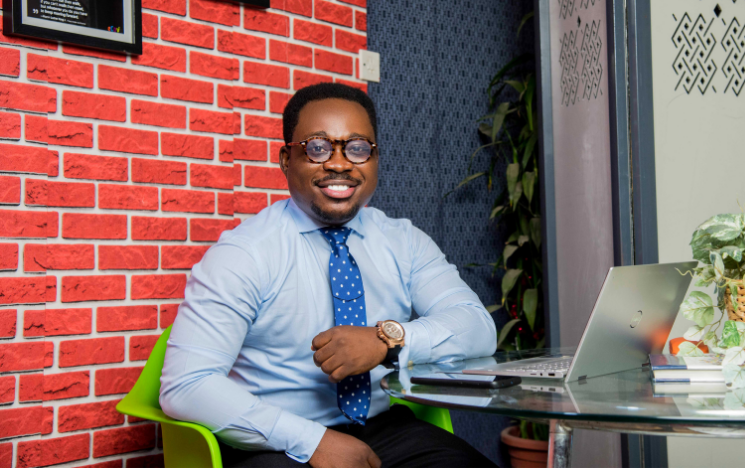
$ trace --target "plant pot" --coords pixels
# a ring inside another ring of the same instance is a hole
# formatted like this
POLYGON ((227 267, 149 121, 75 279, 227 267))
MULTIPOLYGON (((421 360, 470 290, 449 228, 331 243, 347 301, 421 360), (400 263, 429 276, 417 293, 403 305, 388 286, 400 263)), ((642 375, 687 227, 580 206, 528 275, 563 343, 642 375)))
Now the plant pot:
POLYGON ((510 456, 512 468, 545 468, 547 465, 548 449, 548 442, 529 439, 524 439, 519 436, 519 428, 516 426, 511 426, 501 431, 501 439, 504 444, 507 445, 510 456))

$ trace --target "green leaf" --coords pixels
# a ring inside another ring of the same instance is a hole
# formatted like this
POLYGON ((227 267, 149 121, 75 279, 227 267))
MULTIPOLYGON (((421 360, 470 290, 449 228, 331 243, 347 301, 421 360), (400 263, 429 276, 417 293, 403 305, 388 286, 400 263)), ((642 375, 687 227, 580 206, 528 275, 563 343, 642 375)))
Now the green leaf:
POLYGON ((725 381, 726 384, 731 386, 733 389, 737 388, 741 388, 745 387, 745 370, 738 365, 734 364, 724 364, 722 370, 725 381))
POLYGON ((709 257, 711 263, 714 267, 716 278, 719 279, 724 273, 725 269, 723 260, 720 253, 716 250, 711 250, 709 257))
MULTIPOLYGON (((469 159, 468 172, 470 172, 473 161, 476 155, 483 149, 493 146, 497 146, 503 143, 501 142, 493 142, 481 146, 476 149, 471 155, 469 159)), ((485 135, 488 136, 488 133, 485 135)))
POLYGON ((701 269, 696 277, 698 278, 695 284, 696 287, 708 287, 716 278, 715 271, 713 267, 708 265, 701 269))
POLYGON ((459 188, 478 178, 483 176, 486 175, 486 172, 481 172, 473 174, 472 174, 468 176, 459 182, 459 184, 452 190, 444 195, 446 196, 453 192, 459 188))
POLYGON ((710 264, 709 253, 713 246, 711 242, 711 237, 703 231, 696 230, 694 233, 690 244, 692 249, 693 258, 706 264, 710 264))
POLYGON ((527 289, 523 296, 523 311, 530 327, 533 331, 535 322, 537 306, 538 302, 538 293, 537 289, 527 289))
POLYGON ((509 293, 515 285, 517 280, 522 273, 522 269, 508 269, 504 276, 502 280, 501 286, 502 294, 502 303, 503 305, 509 293))
POLYGON ((523 193, 523 189, 522 182, 518 182, 515 188, 514 199, 511 201, 514 207, 518 203, 523 193))
POLYGON ((726 246, 722 248, 721 247, 720 252, 724 258, 729 257, 738 262, 742 261, 743 255, 743 249, 736 246, 726 246))
POLYGON ((518 245, 521 246, 522 246, 529 241, 529 237, 526 235, 520 235, 518 238, 518 245))
POLYGON ((704 334, 704 327, 700 327, 696 325, 688 328, 688 330, 684 333, 683 337, 687 340, 692 341, 698 341, 702 339, 704 334))
POLYGON ((722 365, 725 366, 729 364, 740 366, 745 362, 745 349, 741 346, 736 346, 727 349, 724 357, 722 361, 722 365))
POLYGON ((492 142, 497 142, 496 137, 503 125, 505 118, 509 111, 509 102, 504 102, 498 106, 494 115, 491 131, 490 135, 492 142))
POLYGON ((505 269, 507 266, 507 260, 517 251, 519 247, 514 245, 506 245, 503 251, 504 263, 505 269))
POLYGON ((533 103, 535 92, 535 78, 531 74, 527 82, 526 91, 524 96, 526 115, 528 122, 527 126, 530 131, 534 130, 533 103))
POLYGON ((533 133, 530 138, 526 144, 522 160, 522 167, 527 169, 529 161, 533 153, 535 146, 537 142, 537 134, 533 133))
POLYGON ((726 321, 722 333, 722 342, 727 348, 740 346, 740 334, 734 321, 726 321))
POLYGON ((494 208, 491 213, 489 218, 490 220, 494 218, 500 214, 506 207, 507 206, 502 205, 494 208))
POLYGON ((516 192, 517 187, 520 168, 519 164, 514 163, 508 165, 506 170, 507 188, 509 196, 510 204, 514 204, 516 192))
POLYGON ((520 236, 520 232, 518 231, 514 231, 509 237, 506 242, 506 244, 509 244, 518 240, 520 236))
POLYGON ((492 127, 493 126, 488 123, 484 122, 479 125, 478 130, 482 135, 488 138, 491 138, 491 133, 492 127))
POLYGON ((698 326, 703 327, 711 323, 714 317, 714 309, 712 299, 709 295, 699 291, 693 291, 683 303, 681 304, 679 312, 683 314, 686 319, 694 321, 698 326))
POLYGON ((541 243, 542 239, 541 234, 541 221, 540 217, 533 217, 530 222, 530 233, 531 239, 536 247, 536 248, 540 248, 541 243))
POLYGON ((505 83, 510 86, 514 89, 519 93, 523 93, 526 89, 524 84, 520 81, 514 80, 505 80, 505 83))
POLYGON ((534 189, 534 185, 536 180, 536 176, 535 172, 525 172, 522 178, 522 182, 523 190, 527 199, 528 199, 529 204, 532 200, 534 189))
MULTIPOLYGON (((487 90, 487 94, 491 95, 491 89, 495 86, 502 81, 503 77, 511 70, 517 66, 525 62, 529 61, 533 59, 533 54, 527 53, 514 58, 502 67, 492 79, 487 90)), ((500 92, 496 92, 494 97, 500 92)))
POLYGON ((679 345, 679 351, 676 356, 686 356, 697 357, 705 355, 696 345, 690 342, 686 341, 679 345))
POLYGON ((705 230, 715 241, 731 241, 743 234, 743 226, 745 223, 741 214, 724 214, 722 215, 716 215, 697 228, 705 230))
POLYGON ((522 235, 529 235, 530 229, 529 224, 529 220, 527 216, 520 216, 518 220, 520 231, 522 235))
POLYGON ((498 334, 497 349, 503 349, 503 345, 505 340, 514 326, 521 321, 518 319, 513 319, 506 323, 499 332, 498 334))
POLYGON ((496 305, 491 305, 486 307, 487 312, 492 313, 502 308, 504 306, 500 305, 498 305, 494 304, 496 305))
POLYGON ((534 11, 531 11, 522 18, 519 26, 517 30, 516 36, 519 36, 521 31, 524 26, 530 19, 534 17, 534 11))
MULTIPOLYGON (((730 411, 737 410, 742 410, 745 405, 745 389, 735 385, 733 381, 732 390, 727 392, 722 403, 723 408, 730 411)), ((745 375, 739 378, 745 381, 745 375)), ((745 383, 741 382, 740 383, 741 386, 745 386, 745 383)))

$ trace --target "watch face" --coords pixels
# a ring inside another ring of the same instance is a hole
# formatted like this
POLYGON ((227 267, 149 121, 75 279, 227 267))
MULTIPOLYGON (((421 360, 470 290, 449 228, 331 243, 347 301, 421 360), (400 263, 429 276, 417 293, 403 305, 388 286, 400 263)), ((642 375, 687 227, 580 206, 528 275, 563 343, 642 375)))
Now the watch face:
POLYGON ((403 338, 404 334, 403 328, 400 324, 393 322, 385 322, 382 327, 384 333, 390 338, 395 340, 399 340, 403 338))

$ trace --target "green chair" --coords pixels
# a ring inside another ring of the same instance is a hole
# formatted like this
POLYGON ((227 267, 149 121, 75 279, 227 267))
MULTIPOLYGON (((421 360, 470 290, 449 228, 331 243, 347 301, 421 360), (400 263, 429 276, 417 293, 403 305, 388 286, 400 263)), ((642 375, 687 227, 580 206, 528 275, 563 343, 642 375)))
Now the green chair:
MULTIPOLYGON (((166 466, 184 468, 202 468, 207 467, 222 468, 222 459, 217 439, 211 431, 198 424, 176 420, 163 413, 159 404, 160 380, 167 342, 171 331, 170 325, 158 340, 140 376, 132 389, 116 407, 119 412, 127 415, 159 422, 162 426, 164 455, 166 466)), ((453 433, 449 412, 444 409, 425 406, 392 398, 390 404, 403 404, 410 407, 418 419, 426 421, 453 433)))

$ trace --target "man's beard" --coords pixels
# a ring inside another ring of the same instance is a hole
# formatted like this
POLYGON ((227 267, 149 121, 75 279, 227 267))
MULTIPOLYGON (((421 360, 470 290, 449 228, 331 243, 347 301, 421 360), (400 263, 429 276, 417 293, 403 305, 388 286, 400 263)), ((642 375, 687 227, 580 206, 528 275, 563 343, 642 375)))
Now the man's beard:
POLYGON ((360 205, 358 204, 353 205, 350 209, 345 212, 338 214, 332 214, 322 210, 315 202, 311 202, 311 209, 316 216, 325 223, 332 225, 340 225, 353 219, 357 214, 360 209, 360 205))

